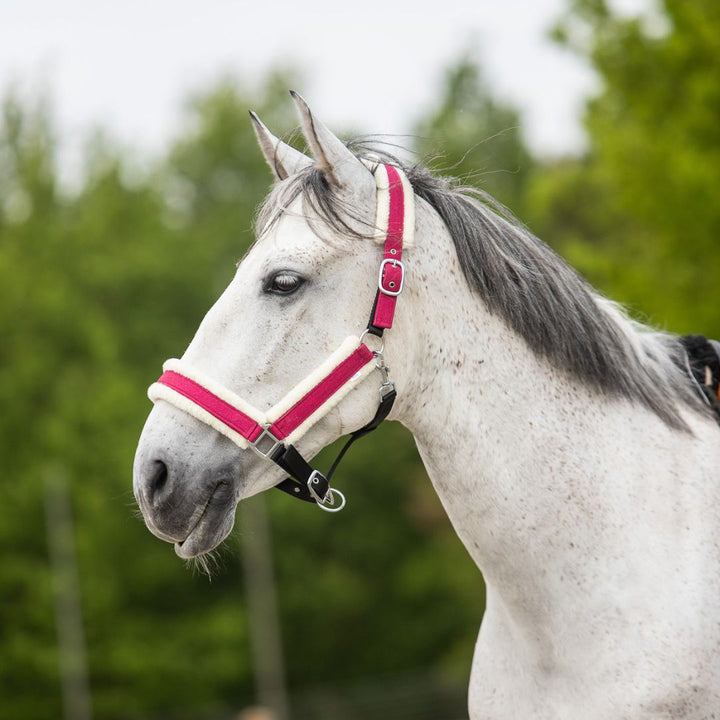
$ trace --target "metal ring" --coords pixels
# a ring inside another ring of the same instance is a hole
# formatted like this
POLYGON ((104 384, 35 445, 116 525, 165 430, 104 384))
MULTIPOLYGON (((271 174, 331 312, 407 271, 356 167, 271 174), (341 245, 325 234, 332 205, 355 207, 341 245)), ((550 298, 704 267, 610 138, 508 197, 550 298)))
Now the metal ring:
POLYGON ((343 493, 337 489, 329 488, 325 498, 321 501, 316 503, 318 508, 324 511, 333 513, 338 512, 344 508, 346 504, 346 499, 343 493), (339 496, 341 500, 340 504, 335 508, 335 495, 339 496))
POLYGON ((379 337, 373 333, 372 334, 367 328, 360 337, 360 343, 363 344, 363 340, 365 336, 369 334, 378 339, 380 343, 380 348, 376 350, 372 350, 372 348, 370 348, 374 355, 378 356, 383 354, 384 350, 384 342, 383 338, 379 337))

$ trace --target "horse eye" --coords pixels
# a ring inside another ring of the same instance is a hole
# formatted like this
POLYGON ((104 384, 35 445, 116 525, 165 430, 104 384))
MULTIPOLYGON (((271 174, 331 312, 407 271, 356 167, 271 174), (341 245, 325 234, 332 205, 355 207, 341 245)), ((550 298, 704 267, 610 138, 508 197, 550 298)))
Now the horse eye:
POLYGON ((304 282, 304 279, 294 273, 286 271, 281 271, 269 278, 265 285, 265 291, 271 293, 281 295, 289 295, 299 289, 304 282))

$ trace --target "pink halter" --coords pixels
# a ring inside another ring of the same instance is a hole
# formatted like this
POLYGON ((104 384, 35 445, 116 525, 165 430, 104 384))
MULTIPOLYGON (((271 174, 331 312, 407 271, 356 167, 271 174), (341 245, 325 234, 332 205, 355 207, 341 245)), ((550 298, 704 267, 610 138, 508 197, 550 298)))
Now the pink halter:
POLYGON ((329 511, 337 511, 344 507, 345 498, 338 490, 329 488, 329 479, 342 456, 352 442, 376 428, 389 413, 395 398, 394 386, 388 379, 382 351, 372 351, 362 340, 367 333, 382 337, 384 330, 392 327, 398 297, 404 288, 403 246, 411 243, 414 226, 414 206, 412 189, 402 170, 394 165, 380 164, 372 167, 377 189, 377 241, 382 242, 384 250, 378 278, 378 287, 369 323, 361 338, 350 337, 322 364, 266 412, 258 410, 231 391, 181 360, 168 360, 163 366, 164 373, 147 391, 152 402, 164 400, 214 428, 244 449, 248 447, 284 468, 295 480, 287 479, 276 487, 329 511), (326 477, 310 467, 294 447, 294 443, 356 386, 375 369, 381 370, 382 378, 380 407, 372 421, 352 434, 350 439, 326 477), (336 506, 335 494, 342 501, 336 506))

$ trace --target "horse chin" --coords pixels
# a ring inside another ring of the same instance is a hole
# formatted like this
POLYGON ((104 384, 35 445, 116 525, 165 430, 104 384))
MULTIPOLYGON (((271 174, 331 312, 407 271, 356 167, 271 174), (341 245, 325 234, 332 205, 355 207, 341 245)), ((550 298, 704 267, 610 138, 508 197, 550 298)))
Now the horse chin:
POLYGON ((225 540, 233 528, 235 505, 222 507, 214 507, 210 502, 204 510, 198 521, 190 531, 185 539, 174 543, 175 553, 181 558, 189 560, 200 556, 213 550, 225 540))
POLYGON ((224 521, 220 527, 210 528, 204 525, 196 527, 185 540, 174 544, 175 553, 182 559, 191 559, 207 553, 214 549, 224 541, 232 529, 234 522, 232 516, 224 521))

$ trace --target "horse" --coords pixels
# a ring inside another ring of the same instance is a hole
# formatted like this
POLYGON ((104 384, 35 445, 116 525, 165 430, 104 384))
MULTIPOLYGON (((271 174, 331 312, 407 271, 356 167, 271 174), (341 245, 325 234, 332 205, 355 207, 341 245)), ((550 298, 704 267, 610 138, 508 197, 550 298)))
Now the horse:
POLYGON ((387 417, 408 427, 449 520, 486 581, 487 603, 472 662, 468 698, 471 719, 720 718, 720 435, 717 418, 717 368, 700 362, 682 338, 641 325, 596 291, 559 256, 489 198, 365 144, 344 144, 292 93, 311 158, 275 136, 251 113, 253 127, 276 180, 258 215, 256 243, 239 264, 234 279, 206 315, 181 359, 170 361, 149 393, 154 404, 142 432, 134 463, 134 492, 148 528, 184 558, 202 556, 230 533, 238 501, 277 486, 326 510, 339 510, 346 500, 307 459, 342 435, 367 433, 387 417))

